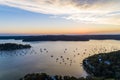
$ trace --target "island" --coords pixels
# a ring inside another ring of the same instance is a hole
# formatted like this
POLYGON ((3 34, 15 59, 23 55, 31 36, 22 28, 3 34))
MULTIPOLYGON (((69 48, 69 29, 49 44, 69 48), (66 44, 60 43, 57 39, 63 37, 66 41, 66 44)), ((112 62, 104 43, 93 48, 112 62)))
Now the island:
POLYGON ((31 48, 32 47, 28 44, 23 45, 23 44, 10 43, 3 43, 5 44, 0 44, 0 51, 8 51, 12 50, 25 49, 31 48))
POLYGON ((96 54, 87 58, 83 60, 83 66, 87 73, 89 73, 90 76, 101 77, 108 78, 112 78, 116 80, 120 80, 120 51, 113 51, 115 52, 104 53, 96 54))

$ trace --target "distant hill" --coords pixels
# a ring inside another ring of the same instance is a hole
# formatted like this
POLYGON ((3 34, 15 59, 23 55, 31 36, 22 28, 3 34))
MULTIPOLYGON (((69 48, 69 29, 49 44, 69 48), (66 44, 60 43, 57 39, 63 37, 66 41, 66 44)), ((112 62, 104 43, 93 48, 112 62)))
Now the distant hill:
POLYGON ((0 39, 13 39, 27 41, 89 41, 90 39, 101 40, 111 39, 114 40, 120 40, 120 35, 43 35, 39 36, 0 36, 0 39))

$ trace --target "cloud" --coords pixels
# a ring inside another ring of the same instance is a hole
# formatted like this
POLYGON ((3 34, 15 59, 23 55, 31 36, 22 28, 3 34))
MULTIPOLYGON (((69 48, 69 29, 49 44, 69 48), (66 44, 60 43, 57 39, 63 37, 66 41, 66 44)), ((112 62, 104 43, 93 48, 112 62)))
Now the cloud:
POLYGON ((107 24, 120 25, 120 1, 118 0, 0 0, 0 5, 6 5, 12 7, 14 7, 30 11, 38 13, 46 14, 50 14, 51 15, 60 17, 65 19, 70 20, 76 21, 81 23, 85 23, 90 24, 88 23, 99 24, 107 24))

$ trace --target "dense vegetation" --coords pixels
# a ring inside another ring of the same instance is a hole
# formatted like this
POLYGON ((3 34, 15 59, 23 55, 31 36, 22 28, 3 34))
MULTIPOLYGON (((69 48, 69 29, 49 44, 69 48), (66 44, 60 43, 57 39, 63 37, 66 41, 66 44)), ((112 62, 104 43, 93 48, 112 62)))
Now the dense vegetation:
POLYGON ((98 77, 113 78, 117 80, 117 79, 120 80, 120 51, 114 51, 116 52, 104 53, 103 53, 91 56, 83 60, 84 69, 91 75, 94 76, 98 77))
POLYGON ((18 44, 14 43, 7 43, 3 44, 0 44, 0 51, 7 51, 11 50, 24 49, 31 48, 31 46, 27 44, 27 45, 18 44))
POLYGON ((99 78, 93 77, 89 77, 83 78, 85 77, 78 78, 71 76, 73 77, 67 76, 61 76, 57 75, 53 76, 50 76, 44 73, 34 73, 32 74, 28 74, 24 76, 25 77, 18 79, 21 80, 114 80, 116 79, 111 79, 99 78))

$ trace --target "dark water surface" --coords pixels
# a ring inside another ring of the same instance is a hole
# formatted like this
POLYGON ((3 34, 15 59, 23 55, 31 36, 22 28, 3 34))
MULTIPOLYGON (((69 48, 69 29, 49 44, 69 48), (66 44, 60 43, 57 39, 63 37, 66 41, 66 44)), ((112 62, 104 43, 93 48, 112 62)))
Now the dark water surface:
POLYGON ((87 75, 85 71, 83 70, 82 65, 82 60, 87 57, 91 55, 92 55, 104 52, 109 52, 113 51, 120 50, 120 41, 114 40, 99 40, 81 41, 76 41, 78 42, 72 41, 67 42, 65 41, 59 41, 37 42, 23 42, 20 40, 0 40, 0 43, 16 43, 25 44, 29 44, 33 47, 30 49, 19 50, 13 51, 0 51, 0 80, 17 80, 21 77, 28 73, 39 72, 43 72, 47 73, 51 75, 56 75, 54 74, 61 75, 68 75, 78 77, 85 76, 87 75))

